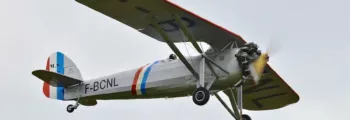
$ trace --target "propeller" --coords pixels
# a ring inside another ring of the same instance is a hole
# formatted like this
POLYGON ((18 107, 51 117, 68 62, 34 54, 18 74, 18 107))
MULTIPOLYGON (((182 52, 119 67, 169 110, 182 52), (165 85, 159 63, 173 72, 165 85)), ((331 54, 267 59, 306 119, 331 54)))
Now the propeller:
POLYGON ((269 59, 271 55, 275 55, 281 47, 281 45, 276 41, 275 37, 271 37, 269 46, 268 46, 266 51, 261 54, 256 60, 249 64, 249 68, 248 68, 250 72, 252 77, 255 84, 259 84, 259 82, 264 71, 265 66, 266 66, 269 59))

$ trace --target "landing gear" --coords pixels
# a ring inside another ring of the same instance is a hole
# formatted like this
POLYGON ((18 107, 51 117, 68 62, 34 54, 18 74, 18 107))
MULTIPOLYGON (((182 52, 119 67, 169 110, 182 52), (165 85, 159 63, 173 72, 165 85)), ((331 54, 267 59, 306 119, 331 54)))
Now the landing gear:
POLYGON ((204 59, 203 57, 200 63, 199 78, 199 80, 197 82, 197 87, 195 91, 194 91, 192 96, 193 102, 197 105, 201 106, 206 104, 209 100, 210 98, 210 94, 209 90, 212 84, 213 81, 214 83, 214 80, 205 86, 204 81, 204 77, 205 63, 206 65, 205 61, 205 57, 204 59))
POLYGON ((210 95, 209 91, 204 87, 201 87, 197 88, 194 92, 192 96, 193 100, 194 103, 200 106, 204 105, 209 101, 210 95))
POLYGON ((68 105, 66 109, 68 113, 70 113, 74 112, 74 110, 78 108, 79 104, 80 97, 79 92, 79 87, 81 83, 79 83, 78 86, 76 93, 77 91, 77 99, 75 104, 74 105, 70 104, 68 105))
POLYGON ((68 105, 66 109, 68 113, 70 113, 74 112, 74 110, 78 108, 79 104, 78 101, 75 105, 71 105, 73 104, 68 105))
POLYGON ((75 107, 71 104, 67 106, 67 111, 68 113, 72 113, 76 108, 73 108, 75 107))
POLYGON ((242 120, 252 120, 249 115, 243 114, 242 116, 242 120))

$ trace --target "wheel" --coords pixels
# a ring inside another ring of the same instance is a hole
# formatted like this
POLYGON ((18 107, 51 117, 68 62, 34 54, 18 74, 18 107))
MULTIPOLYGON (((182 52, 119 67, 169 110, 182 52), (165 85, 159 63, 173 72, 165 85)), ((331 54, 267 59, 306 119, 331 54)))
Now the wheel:
POLYGON ((72 113, 75 109, 73 105, 71 104, 67 106, 67 111, 68 113, 72 113))
POLYGON ((243 120, 252 120, 249 115, 243 114, 242 117, 243 120))
POLYGON ((205 88, 204 87, 201 87, 197 88, 194 92, 192 96, 193 100, 194 103, 200 106, 204 105, 205 104, 209 101, 210 95, 209 91, 205 88))

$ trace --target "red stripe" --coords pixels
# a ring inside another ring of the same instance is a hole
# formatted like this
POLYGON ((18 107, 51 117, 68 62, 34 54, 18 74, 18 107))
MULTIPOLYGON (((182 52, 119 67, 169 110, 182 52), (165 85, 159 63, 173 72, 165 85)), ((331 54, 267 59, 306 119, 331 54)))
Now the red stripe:
MULTIPOLYGON (((49 84, 45 82, 44 81, 43 88, 43 92, 46 97, 49 97, 50 95, 49 88, 49 84)), ((50 66, 50 56, 47 60, 46 69, 47 70, 49 71, 50 69, 49 64, 50 66)))
POLYGON ((131 90, 132 94, 132 95, 136 95, 136 87, 137 81, 139 77, 139 75, 142 70, 144 66, 143 66, 139 68, 135 74, 134 80, 133 81, 131 90))

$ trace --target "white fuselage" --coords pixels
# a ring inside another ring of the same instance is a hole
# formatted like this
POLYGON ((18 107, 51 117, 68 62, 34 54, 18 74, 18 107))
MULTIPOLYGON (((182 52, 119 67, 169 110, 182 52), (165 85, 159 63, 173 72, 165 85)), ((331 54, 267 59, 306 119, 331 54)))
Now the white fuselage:
MULTIPOLYGON (((79 96, 83 98, 104 99, 127 99, 150 98, 180 97, 192 94, 196 87, 196 79, 180 60, 171 60, 167 59, 148 64, 139 68, 126 71, 90 80, 85 81, 82 84, 65 89, 64 98, 67 100, 74 99, 79 96)), ((215 81, 210 90, 212 91, 225 89, 234 85, 240 78, 241 73, 238 64, 234 55, 237 53, 238 49, 231 49, 220 52, 220 54, 213 56, 207 56, 212 60, 231 74, 229 76, 224 72, 213 65, 214 72, 220 77, 217 81, 215 81)), ((188 61, 198 74, 199 72, 199 66, 202 59, 201 55, 187 58, 188 61)), ((205 68, 205 84, 216 78, 214 77, 207 65, 205 68)))

